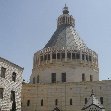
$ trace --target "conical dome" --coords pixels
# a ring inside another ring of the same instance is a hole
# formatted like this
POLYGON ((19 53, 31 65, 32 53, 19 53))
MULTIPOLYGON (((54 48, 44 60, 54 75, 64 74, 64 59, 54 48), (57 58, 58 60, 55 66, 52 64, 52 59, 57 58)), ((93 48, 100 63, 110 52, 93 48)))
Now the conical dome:
POLYGON ((48 42, 45 46, 45 48, 52 47, 58 47, 60 48, 64 47, 71 48, 69 47, 73 48, 71 47, 78 49, 82 49, 86 48, 86 46, 84 42, 82 41, 84 40, 81 40, 78 34, 75 30, 74 28, 75 24, 75 21, 72 15, 69 15, 68 7, 65 5, 65 7, 63 9, 63 14, 58 17, 57 25, 57 29, 56 30, 49 41, 48 42))

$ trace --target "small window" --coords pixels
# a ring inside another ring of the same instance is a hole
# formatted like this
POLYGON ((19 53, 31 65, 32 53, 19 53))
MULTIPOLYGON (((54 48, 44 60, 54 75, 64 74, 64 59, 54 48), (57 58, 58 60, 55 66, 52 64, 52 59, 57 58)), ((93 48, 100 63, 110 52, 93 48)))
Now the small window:
POLYGON ((11 101, 15 101, 15 91, 11 91, 11 101))
POLYGON ((30 100, 27 100, 27 106, 30 106, 30 100))
POLYGON ((60 59, 60 53, 57 53, 57 59, 60 59))
POLYGON ((82 81, 85 81, 85 74, 83 72, 82 77, 82 81))
POLYGON ((3 93, 4 89, 2 88, 0 88, 0 99, 3 99, 3 93))
POLYGON ((39 83, 39 74, 37 77, 37 83, 39 83))
POLYGON ((100 101, 102 105, 103 103, 103 97, 100 97, 100 101))
POLYGON ((70 105, 72 105, 72 99, 70 99, 70 105))
POLYGON ((85 98, 85 104, 87 104, 87 98, 85 98))
POLYGON ((33 84, 35 84, 35 77, 33 77, 33 84))
POLYGON ((16 73, 14 71, 12 74, 12 81, 14 81, 15 83, 16 79, 16 73))
POLYGON ((52 55, 52 59, 56 59, 56 54, 54 52, 52 55))
POLYGON ((6 68, 2 67, 1 68, 1 77, 4 78, 5 78, 6 68))
POLYGON ((52 73, 52 78, 51 76, 52 80, 52 83, 56 83, 56 73, 52 73))
POLYGON ((62 73, 62 82, 66 82, 66 73, 62 73))
POLYGON ((93 75, 90 75, 90 81, 93 81, 93 75))
POLYGON ((58 99, 55 100, 55 104, 57 107, 58 103, 58 99))
POLYGON ((41 106, 43 106, 43 98, 41 101, 41 106))

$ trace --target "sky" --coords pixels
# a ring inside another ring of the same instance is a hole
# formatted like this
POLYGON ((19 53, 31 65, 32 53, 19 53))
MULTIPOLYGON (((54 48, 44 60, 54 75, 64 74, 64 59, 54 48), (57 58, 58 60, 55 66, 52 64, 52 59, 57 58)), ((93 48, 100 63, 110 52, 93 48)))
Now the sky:
POLYGON ((100 70, 99 72, 100 76, 100 80, 104 80, 111 79, 111 0, 0 0, 0 56, 22 67, 24 67, 23 78, 27 81, 29 81, 30 76, 32 72, 33 62, 33 56, 35 52, 42 49, 51 37, 57 27, 57 19, 60 14, 62 14, 62 10, 65 4, 66 3, 69 8, 70 14, 74 17, 76 21, 75 28, 76 30, 89 48, 97 52, 98 53, 99 61, 99 66, 100 70))

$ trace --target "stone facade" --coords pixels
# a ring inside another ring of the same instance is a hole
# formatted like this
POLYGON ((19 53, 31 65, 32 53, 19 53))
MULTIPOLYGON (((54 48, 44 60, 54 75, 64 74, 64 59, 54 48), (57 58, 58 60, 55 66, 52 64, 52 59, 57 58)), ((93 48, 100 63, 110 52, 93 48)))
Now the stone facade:
POLYGON ((22 68, 17 65, 16 65, 5 59, 0 57, 0 109, 3 111, 21 111, 21 97, 22 81, 22 76, 23 68, 22 68))
POLYGON ((45 84, 41 83, 35 84, 23 84, 22 95, 22 111, 50 111, 54 110, 55 107, 58 107, 60 111, 81 111, 85 103, 85 98, 87 98, 88 99, 91 94, 92 89, 93 89, 95 94, 99 101, 100 101, 101 96, 103 99, 103 106, 104 106, 106 111, 111 111, 111 81, 109 80, 105 81, 101 81, 91 82, 82 82, 58 83, 53 83, 45 84), (27 106, 27 101, 30 100, 30 104, 31 105, 27 106), (56 98, 58 101, 57 106, 55 103, 56 98), (70 105, 70 99, 72 99, 72 105, 70 105), (43 107, 41 104, 41 100, 43 100, 43 107))

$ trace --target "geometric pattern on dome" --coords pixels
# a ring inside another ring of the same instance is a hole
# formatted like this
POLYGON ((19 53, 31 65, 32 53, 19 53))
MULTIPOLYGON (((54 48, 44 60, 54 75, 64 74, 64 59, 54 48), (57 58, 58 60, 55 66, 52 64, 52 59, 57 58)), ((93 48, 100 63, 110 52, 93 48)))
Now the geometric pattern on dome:
POLYGON ((84 42, 82 41, 84 40, 81 40, 77 32, 75 31, 73 26, 63 26, 61 27, 56 30, 51 38, 45 46, 45 48, 52 47, 60 47, 58 48, 67 47, 67 48, 70 47, 68 48, 72 47, 78 49, 83 49, 87 48, 84 42))
POLYGON ((82 109, 82 110, 86 109, 92 105, 94 105, 100 108, 100 109, 104 109, 103 105, 101 104, 99 100, 95 97, 94 93, 93 92, 87 102, 82 109))

